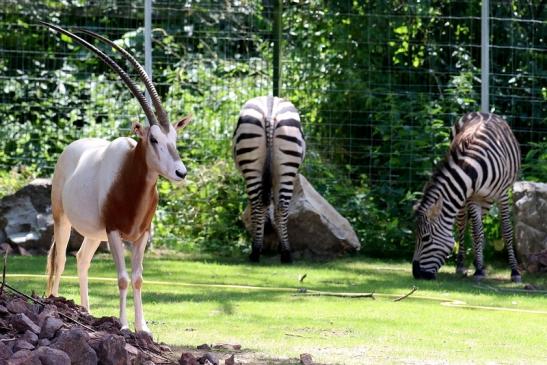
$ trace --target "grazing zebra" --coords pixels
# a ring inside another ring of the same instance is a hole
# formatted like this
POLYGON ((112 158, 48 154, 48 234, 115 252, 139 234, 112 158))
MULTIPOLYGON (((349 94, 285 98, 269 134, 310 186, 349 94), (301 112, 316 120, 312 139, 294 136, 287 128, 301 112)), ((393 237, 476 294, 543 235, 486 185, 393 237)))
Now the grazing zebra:
POLYGON ((241 110, 236 128, 233 137, 233 155, 237 167, 245 178, 247 194, 251 205, 252 233, 253 239, 250 260, 255 262, 259 261, 264 239, 264 226, 267 213, 272 202, 274 206, 274 221, 280 241, 281 262, 286 263, 292 262, 287 230, 288 209, 293 193, 294 181, 305 154, 305 143, 301 128, 300 118, 297 110, 291 102, 272 96, 264 96, 254 98, 246 102, 241 110))
POLYGON ((494 202, 498 203, 501 216, 502 234, 508 253, 512 281, 520 283, 521 279, 512 243, 513 239, 508 190, 516 180, 520 165, 520 152, 519 145, 506 121, 494 114, 480 113, 475 112, 464 115, 452 129, 453 138, 448 154, 425 187, 423 197, 415 208, 417 227, 416 235, 417 239, 413 260, 413 274, 416 279, 435 279, 437 272, 453 249, 455 243, 452 232, 455 221, 457 228, 457 238, 461 245, 457 257, 457 273, 465 273, 463 241, 468 217, 472 222, 475 275, 477 281, 485 276, 483 260, 484 236, 482 221, 482 216, 494 202))

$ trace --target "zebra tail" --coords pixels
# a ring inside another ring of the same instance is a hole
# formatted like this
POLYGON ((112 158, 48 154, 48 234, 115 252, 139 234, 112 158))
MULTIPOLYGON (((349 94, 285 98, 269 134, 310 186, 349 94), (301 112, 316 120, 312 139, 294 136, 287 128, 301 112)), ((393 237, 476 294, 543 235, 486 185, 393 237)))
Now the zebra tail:
POLYGON ((262 202, 264 207, 267 208, 270 204, 271 200, 272 180, 271 157, 271 149, 268 144, 267 152, 264 169, 263 168, 262 185, 262 202))
POLYGON ((268 208, 271 202, 272 180, 272 157, 273 135, 273 128, 271 120, 272 116, 274 99, 272 96, 268 96, 267 105, 268 103, 267 109, 268 107, 265 123, 266 145, 266 157, 264 166, 263 170, 262 183, 262 202, 264 207, 268 208))

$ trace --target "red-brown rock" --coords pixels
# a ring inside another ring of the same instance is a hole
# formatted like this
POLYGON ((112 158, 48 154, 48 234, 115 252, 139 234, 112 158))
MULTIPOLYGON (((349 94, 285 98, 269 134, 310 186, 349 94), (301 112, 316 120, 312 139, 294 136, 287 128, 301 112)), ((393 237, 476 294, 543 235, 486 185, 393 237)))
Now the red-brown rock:
POLYGON ((87 342, 89 336, 82 329, 74 327, 70 330, 65 332, 59 336, 51 346, 64 352, 68 355, 71 360, 71 363, 81 365, 98 365, 98 360, 97 355, 87 342))
POLYGON ((54 348, 48 347, 41 347, 34 351, 38 357, 43 365, 70 365, 71 363, 70 357, 64 352, 60 350, 54 348))
POLYGON ((197 359, 195 358, 193 354, 186 352, 181 354, 181 358, 179 360, 179 365, 198 365, 197 359))
POLYGON ((28 330, 33 332, 37 335, 40 331, 40 329, 28 316, 23 313, 19 313, 14 315, 10 317, 10 322, 14 329, 15 329, 20 333, 24 333, 28 330))

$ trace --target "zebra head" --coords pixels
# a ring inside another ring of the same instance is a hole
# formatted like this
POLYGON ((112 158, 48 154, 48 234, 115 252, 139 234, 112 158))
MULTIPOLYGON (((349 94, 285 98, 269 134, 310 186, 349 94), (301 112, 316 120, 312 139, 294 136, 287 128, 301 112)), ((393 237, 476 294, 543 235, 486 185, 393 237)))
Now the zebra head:
POLYGON ((439 269, 445 262, 448 255, 454 247, 454 240, 450 227, 443 218, 443 201, 441 196, 438 196, 435 202, 431 204, 424 205, 425 198, 415 210, 417 227, 416 232, 416 244, 413 259, 413 275, 415 279, 419 279, 434 280, 439 269))

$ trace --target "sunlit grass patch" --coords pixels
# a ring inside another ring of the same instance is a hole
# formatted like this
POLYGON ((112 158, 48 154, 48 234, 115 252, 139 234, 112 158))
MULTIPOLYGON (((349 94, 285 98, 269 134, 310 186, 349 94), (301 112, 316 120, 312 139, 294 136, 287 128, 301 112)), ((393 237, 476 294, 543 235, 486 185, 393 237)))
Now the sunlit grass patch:
MULTIPOLYGON (((546 363, 547 352, 542 350, 547 342, 547 297, 546 293, 517 291, 524 286, 510 283, 508 268, 489 268, 490 279, 478 285, 470 278, 462 279, 453 274, 453 267, 446 266, 436 282, 417 282, 412 278, 410 264, 403 262, 391 262, 359 258, 350 258, 328 263, 299 262, 290 266, 280 266, 275 259, 267 259, 260 265, 251 265, 242 259, 218 260, 208 257, 155 258, 151 256, 145 259, 143 298, 146 317, 156 338, 173 345, 194 347, 203 343, 239 343, 245 349, 270 359, 293 359, 303 352, 311 353, 317 362, 332 364, 387 363, 546 363), (298 295, 298 288, 330 292, 375 293, 375 299, 298 295), (400 302, 393 302, 394 298, 408 293, 414 284, 419 288, 414 294, 400 302), (306 273, 304 281, 298 279, 306 273)), ((118 315, 118 298, 115 269, 108 255, 100 255, 93 261, 90 273, 90 300, 94 316, 118 315)), ((45 286, 45 257, 10 257, 7 281, 24 291, 42 293, 45 286)), ((61 294, 78 302, 79 298, 74 257, 69 257, 61 286, 61 294)), ((544 276, 524 276, 524 281, 546 289, 544 276)), ((128 313, 132 319, 132 306, 128 313)))

